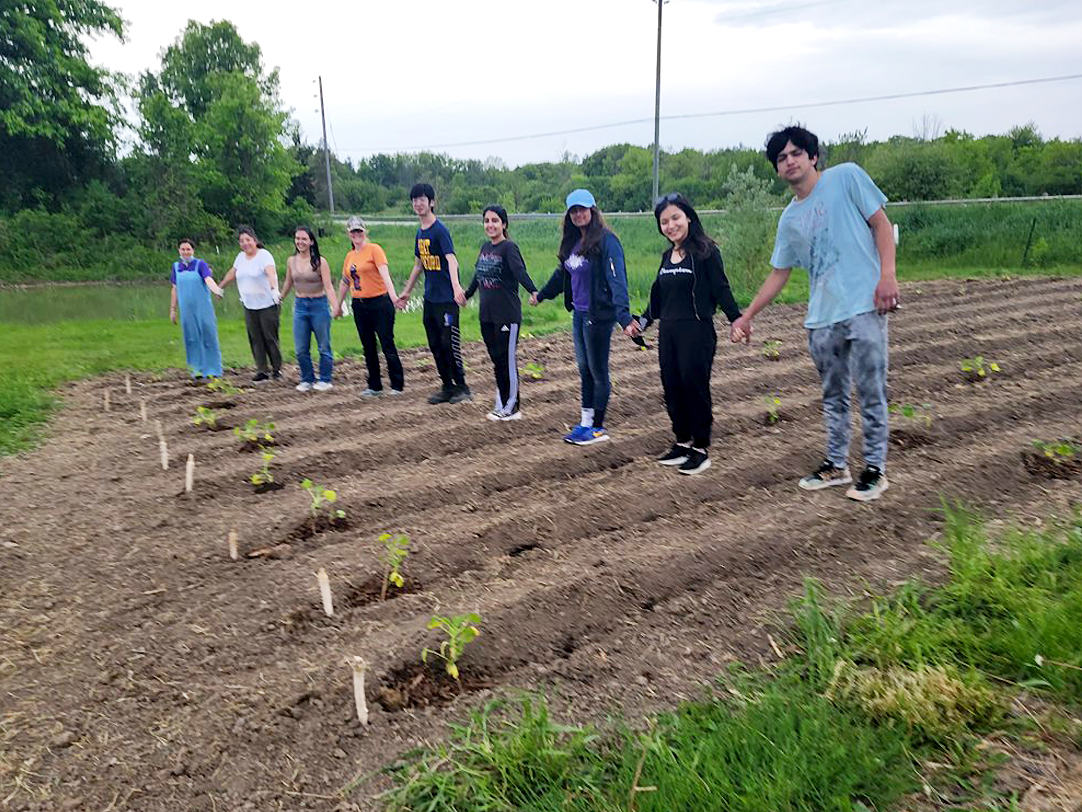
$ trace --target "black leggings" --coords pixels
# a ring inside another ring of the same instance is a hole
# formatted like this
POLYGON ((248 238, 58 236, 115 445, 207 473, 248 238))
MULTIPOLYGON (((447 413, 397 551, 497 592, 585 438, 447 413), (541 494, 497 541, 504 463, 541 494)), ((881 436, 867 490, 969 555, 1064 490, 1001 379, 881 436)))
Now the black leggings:
POLYGON ((353 315, 357 331, 362 344, 367 370, 367 387, 374 391, 382 391, 382 385, 379 360, 379 348, 382 348, 386 360, 391 389, 402 391, 404 384, 404 371, 395 345, 394 336, 395 308, 388 293, 380 296, 352 299, 353 315))
POLYGON ((712 407, 710 380, 717 340, 712 320, 663 320, 660 325, 658 342, 660 374, 666 404, 676 442, 683 444, 690 443, 696 448, 705 449, 709 446, 712 423, 712 407))

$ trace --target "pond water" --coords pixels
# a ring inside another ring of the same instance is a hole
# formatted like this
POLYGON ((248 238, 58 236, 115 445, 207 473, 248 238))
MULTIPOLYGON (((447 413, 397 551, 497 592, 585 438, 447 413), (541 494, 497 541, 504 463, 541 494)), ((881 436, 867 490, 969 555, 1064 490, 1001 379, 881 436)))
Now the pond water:
MULTIPOLYGON (((105 319, 114 320, 129 320, 168 319, 170 292, 170 285, 88 285, 42 286, 23 288, 0 288, 0 323, 37 324, 105 319)), ((227 289, 223 300, 213 299, 218 316, 242 318, 243 312, 235 288, 227 289)))

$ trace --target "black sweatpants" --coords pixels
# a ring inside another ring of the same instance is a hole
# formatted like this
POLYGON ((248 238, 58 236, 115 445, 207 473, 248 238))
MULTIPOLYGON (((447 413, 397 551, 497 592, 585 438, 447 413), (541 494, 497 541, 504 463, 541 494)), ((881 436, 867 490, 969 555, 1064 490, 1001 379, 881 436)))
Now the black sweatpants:
POLYGON ((494 367, 494 373, 497 389, 494 411, 508 414, 520 411, 519 382, 517 366, 517 341, 520 327, 519 323, 497 324, 492 322, 480 321, 481 333, 494 367))
POLYGON ((660 374, 667 409, 677 443, 686 444, 690 442, 696 448, 705 449, 709 446, 712 421, 712 407, 710 380, 717 339, 712 320, 664 320, 660 323, 658 343, 660 374))
POLYGON ((400 391, 404 388, 404 373, 394 340, 395 308, 388 293, 379 296, 352 299, 352 307, 355 324, 363 348, 367 371, 367 387, 374 391, 382 391, 379 357, 379 348, 382 348, 387 364, 387 370, 391 388, 400 391))
POLYGON ((459 308, 455 303, 435 303, 425 300, 423 304, 423 322, 430 350, 433 355, 438 373, 445 388, 450 389, 456 387, 465 388, 466 384, 460 349, 459 308))
POLYGON ((279 340, 280 305, 273 305, 266 308, 253 310, 245 308, 245 322, 251 350, 258 371, 266 373, 279 372, 282 362, 279 340), (270 364, 268 368, 268 357, 270 364))

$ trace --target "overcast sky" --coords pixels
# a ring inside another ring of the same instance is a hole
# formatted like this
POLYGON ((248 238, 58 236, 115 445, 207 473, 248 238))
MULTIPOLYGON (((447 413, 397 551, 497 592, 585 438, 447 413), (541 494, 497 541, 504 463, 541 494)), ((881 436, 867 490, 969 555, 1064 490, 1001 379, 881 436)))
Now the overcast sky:
MULTIPOLYGON (((91 43, 92 60, 106 67, 133 74, 160 66, 160 51, 176 39, 188 20, 232 20, 245 40, 259 43, 266 66, 280 68, 282 97, 312 144, 321 139, 315 78, 322 74, 331 147, 339 156, 359 159, 374 153, 428 149, 480 159, 496 155, 510 165, 558 159, 565 151, 582 156, 610 143, 652 144, 657 8, 651 0, 326 0, 309 3, 244 0, 190 0, 175 4, 141 0, 110 0, 128 23, 125 45, 108 38, 91 43), (527 139, 520 137, 636 120, 640 123, 527 139)), ((798 105, 1082 73, 1082 3, 1069 0, 671 0, 664 6, 661 115, 691 115, 772 107, 780 110, 661 121, 661 144, 667 150, 761 144, 768 130, 798 120, 826 140, 865 128, 871 140, 953 127, 977 134, 998 133, 1033 120, 1046 137, 1078 138, 1082 133, 1082 79, 962 93, 795 109, 798 105)))

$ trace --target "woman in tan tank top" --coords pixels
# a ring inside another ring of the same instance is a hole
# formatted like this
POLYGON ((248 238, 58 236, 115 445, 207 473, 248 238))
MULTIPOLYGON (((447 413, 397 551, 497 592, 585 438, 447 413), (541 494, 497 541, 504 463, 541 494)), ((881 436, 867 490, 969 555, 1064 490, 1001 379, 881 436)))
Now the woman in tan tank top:
POLYGON ((283 300, 292 288, 295 292, 293 327, 295 351, 302 381, 296 387, 298 391, 306 392, 310 390, 325 391, 332 388, 333 358, 330 339, 331 313, 339 308, 331 280, 328 263, 320 254, 317 241, 310 227, 300 225, 295 232, 295 253, 287 261, 287 268, 282 293, 283 300), (315 334, 319 356, 319 377, 316 381, 310 350, 311 336, 315 334))

